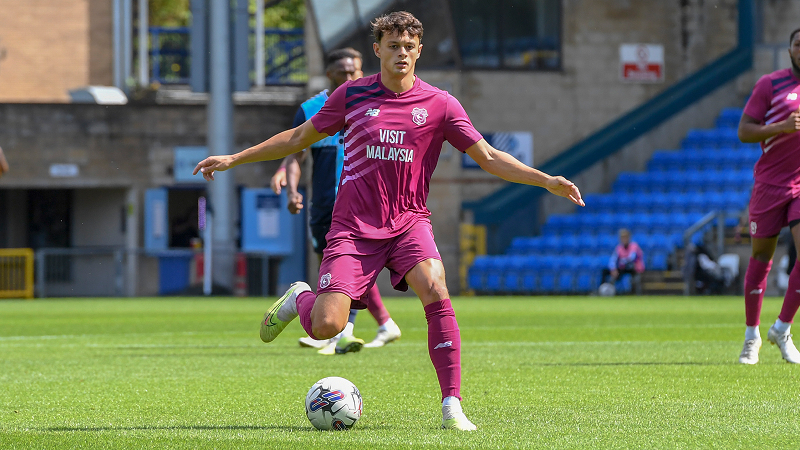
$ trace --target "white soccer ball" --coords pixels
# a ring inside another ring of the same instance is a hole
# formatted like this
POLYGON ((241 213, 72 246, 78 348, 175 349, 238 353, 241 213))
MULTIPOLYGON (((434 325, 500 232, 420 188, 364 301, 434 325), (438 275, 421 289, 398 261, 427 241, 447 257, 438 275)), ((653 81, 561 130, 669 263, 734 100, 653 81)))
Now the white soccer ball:
POLYGON ((362 397, 356 386, 348 380, 340 377, 327 377, 320 380, 313 385, 306 396, 305 405, 307 416, 314 427, 321 430, 346 430, 352 427, 362 414, 362 397))
POLYGON ((616 292, 615 285, 611 283, 606 282, 606 283, 601 284, 598 289, 598 292, 600 296, 608 297, 613 296, 617 293, 616 292))

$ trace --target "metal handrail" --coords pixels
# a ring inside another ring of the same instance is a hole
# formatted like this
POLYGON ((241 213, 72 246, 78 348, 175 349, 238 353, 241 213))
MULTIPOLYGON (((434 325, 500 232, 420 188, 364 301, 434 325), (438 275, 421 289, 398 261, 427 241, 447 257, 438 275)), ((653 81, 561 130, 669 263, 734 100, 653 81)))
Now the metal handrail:
MULTIPOLYGON (((689 247, 693 235, 717 218, 717 256, 721 255, 724 251, 724 238, 725 214, 725 210, 715 210, 708 213, 701 218, 684 231, 683 235, 684 247, 685 252, 689 247)), ((692 294, 694 290, 695 279, 693 270, 687 276, 684 286, 684 295, 688 296, 692 294)))

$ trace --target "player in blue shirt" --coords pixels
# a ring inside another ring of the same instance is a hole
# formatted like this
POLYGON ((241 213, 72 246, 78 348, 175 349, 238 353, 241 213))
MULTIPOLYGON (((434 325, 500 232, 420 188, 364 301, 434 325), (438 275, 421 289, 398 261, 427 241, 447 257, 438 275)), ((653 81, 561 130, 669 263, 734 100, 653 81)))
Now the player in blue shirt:
MULTIPOLYGON (((332 213, 344 160, 344 149, 343 138, 338 133, 313 144, 310 148, 312 159, 310 218, 309 223, 314 251, 321 261, 323 251, 327 245, 325 237, 330 228, 332 213)), ((300 345, 317 348, 321 354, 347 353, 360 350, 362 346, 371 347, 380 347, 399 338, 401 334, 400 329, 391 318, 382 301, 377 286, 373 285, 367 294, 370 298, 368 309, 379 325, 378 332, 375 339, 366 345, 363 340, 353 337, 353 326, 357 310, 351 310, 347 326, 340 334, 329 340, 316 340, 309 337, 300 338, 300 345)), ((271 187, 276 193, 280 193, 282 185, 286 187, 289 210, 295 215, 303 208, 303 196, 297 191, 300 175, 300 164, 305 160, 308 151, 286 157, 271 181, 271 187)), ((326 75, 331 82, 331 92, 346 81, 361 78, 362 55, 354 49, 347 48, 332 51, 327 58, 326 75)), ((324 90, 302 104, 294 117, 293 127, 299 126, 313 116, 321 109, 328 97, 328 90, 324 90)))

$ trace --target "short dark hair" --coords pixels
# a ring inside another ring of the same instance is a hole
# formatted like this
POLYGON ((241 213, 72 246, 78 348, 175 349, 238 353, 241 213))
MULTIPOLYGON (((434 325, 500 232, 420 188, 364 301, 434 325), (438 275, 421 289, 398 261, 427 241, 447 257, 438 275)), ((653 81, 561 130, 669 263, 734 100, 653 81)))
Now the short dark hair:
POLYGON ((791 32, 790 37, 789 44, 791 47, 794 38, 797 33, 800 32, 800 28, 798 28, 791 32))
POLYGON ((421 22, 414 16, 410 13, 405 11, 396 11, 376 18, 371 24, 373 34, 376 42, 380 43, 382 37, 386 34, 396 33, 402 35, 407 32, 412 37, 418 37, 421 41, 423 34, 423 27, 421 22))
POLYGON ((362 54, 358 51, 352 48, 342 48, 333 50, 327 55, 326 62, 326 67, 329 67, 340 60, 347 58, 351 58, 353 59, 357 58, 363 60, 362 54))

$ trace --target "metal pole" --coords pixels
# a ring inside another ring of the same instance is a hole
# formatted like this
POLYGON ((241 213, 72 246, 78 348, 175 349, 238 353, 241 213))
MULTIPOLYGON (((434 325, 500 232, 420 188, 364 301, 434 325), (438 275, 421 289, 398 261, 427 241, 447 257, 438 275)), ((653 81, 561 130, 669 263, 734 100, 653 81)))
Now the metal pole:
POLYGON ((149 38, 149 21, 148 17, 149 13, 149 9, 148 0, 139 0, 138 4, 139 40, 138 58, 139 60, 139 86, 147 86, 149 82, 148 72, 149 68, 149 38))
POLYGON ((133 73, 132 69, 133 51, 132 20, 133 20, 132 7, 132 0, 123 0, 122 25, 123 23, 123 60, 122 64, 123 74, 123 87, 121 88, 124 92, 128 92, 128 81, 133 73))
POLYGON ((212 226, 213 221, 212 217, 213 215, 207 207, 206 212, 206 220, 204 234, 204 263, 203 292, 205 296, 210 296, 212 293, 212 248, 211 244, 213 239, 212 226))
POLYGON ((256 4, 255 53, 255 85, 262 88, 265 84, 265 47, 264 0, 257 0, 256 4))
POLYGON ((122 21, 121 0, 113 0, 112 8, 113 24, 113 73, 114 85, 119 88, 123 88, 123 72, 122 61, 123 57, 122 44, 122 21))
POLYGON ((208 46, 207 38, 208 32, 208 22, 207 18, 208 14, 207 2, 204 0, 191 0, 191 7, 192 18, 191 31, 190 54, 191 55, 190 76, 190 85, 193 92, 208 92, 207 58, 208 46))
MULTIPOLYGON (((230 37, 230 5, 228 1, 212 1, 210 11, 210 94, 208 106, 208 146, 210 155, 222 155, 231 153, 232 146, 233 110, 231 76, 232 71, 230 37)), ((214 264, 214 282, 226 288, 233 288, 234 241, 233 226, 235 218, 235 203, 232 171, 215 173, 216 180, 211 183, 210 200, 213 210, 211 221, 213 222, 212 251, 217 252, 214 264)))

